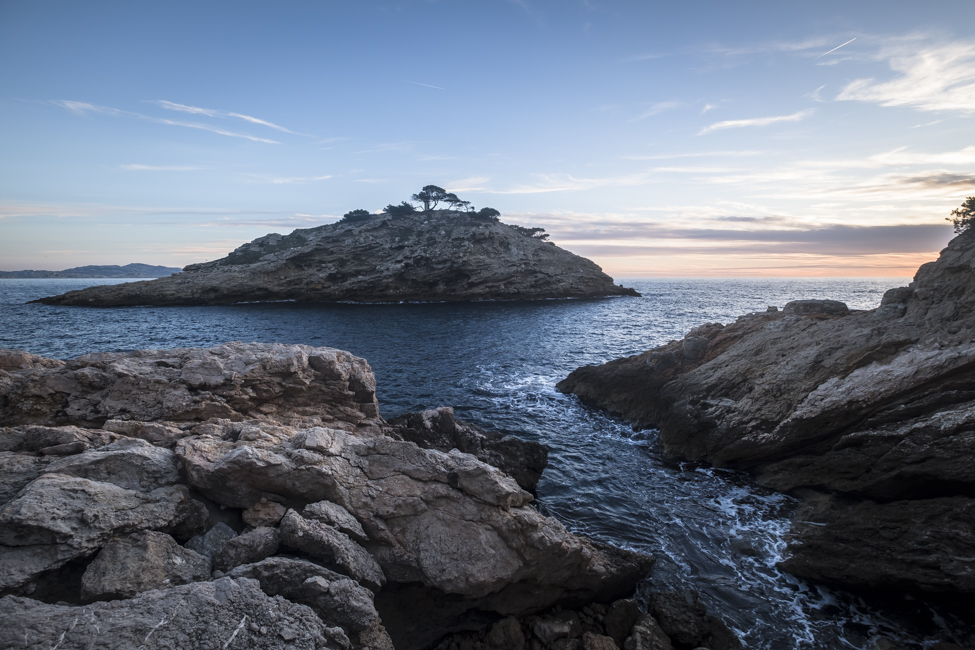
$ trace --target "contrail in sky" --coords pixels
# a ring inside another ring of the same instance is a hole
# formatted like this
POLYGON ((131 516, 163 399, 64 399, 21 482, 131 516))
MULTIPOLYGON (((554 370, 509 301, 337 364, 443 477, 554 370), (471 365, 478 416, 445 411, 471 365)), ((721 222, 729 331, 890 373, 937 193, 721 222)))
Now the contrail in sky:
POLYGON ((413 81, 407 80, 401 80, 412 84, 413 84, 427 87, 437 89, 444 90, 444 88, 428 84, 413 81))
POLYGON ((844 43, 839 46, 828 51, 818 56, 817 58, 821 58, 821 57, 833 52, 850 43, 857 39, 855 38, 851 39, 851 40, 844 43))

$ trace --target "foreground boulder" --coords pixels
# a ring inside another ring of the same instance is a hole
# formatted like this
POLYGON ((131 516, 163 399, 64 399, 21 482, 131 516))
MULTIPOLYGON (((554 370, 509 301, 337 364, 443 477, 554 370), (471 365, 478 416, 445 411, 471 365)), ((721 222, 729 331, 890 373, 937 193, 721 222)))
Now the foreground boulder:
POLYGON ((0 479, 0 571, 0 617, 15 616, 33 647, 87 647, 96 628, 110 647, 209 647, 215 643, 262 647, 327 647, 374 650, 425 648, 456 628, 486 627, 503 616, 523 616, 562 603, 607 601, 629 594, 651 566, 653 558, 604 546, 573 534, 532 507, 533 489, 547 458, 541 445, 490 433, 454 419, 450 408, 410 415, 393 425, 379 417, 374 378, 366 361, 337 350, 290 345, 232 343, 209 349, 158 350, 84 356, 64 363, 16 351, 0 351, 0 467, 10 469, 0 479), (211 638, 198 643, 207 615, 215 620, 211 638))
POLYGON ((309 607, 278 597, 267 597, 256 580, 223 578, 219 580, 147 592, 132 599, 97 603, 81 607, 50 605, 26 598, 8 596, 0 599, 0 647, 9 648, 121 649, 138 648, 179 649, 185 648, 221 650, 225 648, 284 648, 341 650, 349 645, 340 630, 330 631, 309 607))
POLYGON ((126 305, 208 305, 280 300, 380 302, 571 298, 638 295, 634 290, 617 285, 595 263, 534 237, 522 229, 464 212, 434 211, 399 217, 380 215, 363 222, 341 222, 309 229, 299 229, 286 236, 271 234, 247 243, 220 260, 187 266, 182 273, 156 280, 86 288, 38 300, 44 304, 110 307, 126 305))
POLYGON ((975 546, 969 521, 975 489, 975 232, 957 236, 935 261, 920 268, 911 286, 888 291, 876 311, 852 312, 836 301, 806 300, 788 304, 784 309, 746 315, 729 325, 705 324, 682 339, 636 356, 578 369, 557 385, 560 391, 575 394, 584 402, 621 415, 639 427, 659 428, 660 446, 666 454, 755 472, 759 483, 804 497, 808 503, 796 513, 786 568, 797 575, 853 588, 898 589, 950 594, 974 594, 975 546))
POLYGON ((113 539, 103 548, 87 568, 82 578, 81 596, 83 600, 128 598, 145 591, 209 580, 212 567, 209 559, 177 544, 172 537, 163 533, 149 531, 113 539))

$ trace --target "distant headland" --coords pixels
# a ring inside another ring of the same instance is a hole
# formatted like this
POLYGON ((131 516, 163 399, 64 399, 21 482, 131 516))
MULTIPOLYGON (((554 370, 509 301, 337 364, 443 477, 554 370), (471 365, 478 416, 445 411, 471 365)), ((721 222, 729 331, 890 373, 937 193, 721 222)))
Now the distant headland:
POLYGON ((133 263, 122 266, 116 265, 90 265, 71 268, 60 271, 36 270, 0 271, 0 278, 21 279, 48 278, 159 278, 181 272, 181 268, 133 263))
POLYGON ((476 211, 469 202, 430 184, 412 197, 422 208, 407 202, 388 206, 379 214, 353 209, 336 223, 295 231, 288 235, 270 234, 243 245, 220 260, 187 266, 178 275, 149 281, 92 287, 38 300, 44 304, 112 307, 131 305, 222 305, 242 302, 291 301, 320 302, 333 301, 366 302, 516 300, 640 295, 634 290, 618 285, 593 262, 549 243, 544 230, 500 223, 500 212, 489 207, 476 211))

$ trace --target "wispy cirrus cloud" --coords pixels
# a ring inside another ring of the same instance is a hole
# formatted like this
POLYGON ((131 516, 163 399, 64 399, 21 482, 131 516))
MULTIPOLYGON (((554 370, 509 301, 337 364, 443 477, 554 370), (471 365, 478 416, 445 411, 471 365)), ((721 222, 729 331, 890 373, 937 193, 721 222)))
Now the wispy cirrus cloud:
POLYGON ((274 123, 251 116, 234 112, 211 109, 185 105, 163 100, 149 100, 148 102, 156 105, 164 109, 191 114, 211 117, 228 118, 227 117, 240 119, 250 123, 265 126, 272 129, 295 135, 301 135, 311 137, 306 134, 301 134, 274 123))
POLYGON ((402 79, 403 82, 412 84, 433 89, 441 90, 445 90, 445 88, 429 84, 402 79))
POLYGON ((768 126, 770 124, 801 121, 814 113, 814 109, 805 109, 789 115, 723 121, 714 123, 704 128, 697 135, 703 135, 714 131, 735 128, 768 126))
POLYGON ((247 173, 243 175, 247 177, 253 182, 275 184, 301 184, 311 182, 327 180, 333 177, 331 175, 327 175, 308 177, 277 177, 265 174, 247 173))
POLYGON ((679 107, 683 106, 682 102, 670 101, 665 102, 659 102, 654 104, 631 120, 631 122, 639 121, 679 107))
POLYGON ((487 177, 472 177, 454 181, 446 185, 446 190, 453 193, 462 192, 485 191, 487 183, 491 180, 487 177))
POLYGON ((582 191, 602 187, 639 185, 646 182, 650 174, 648 171, 638 173, 619 176, 599 178, 579 178, 569 174, 532 174, 536 179, 535 184, 518 185, 508 189, 496 190, 483 190, 489 193, 496 194, 528 194, 571 191, 582 191))
POLYGON ((770 154, 766 151, 752 150, 743 150, 739 151, 720 151, 698 152, 691 152, 676 154, 634 155, 620 156, 621 159, 630 160, 664 160, 682 158, 713 157, 750 157, 770 154))
POLYGON ((847 84, 835 99, 839 101, 857 101, 875 103, 885 106, 908 106, 923 111, 951 111, 967 114, 975 113, 975 42, 969 41, 939 42, 931 44, 920 42, 924 37, 915 35, 893 45, 882 47, 872 58, 877 61, 885 61, 897 75, 888 81, 878 81, 872 78, 857 79, 847 84))
POLYGON ((201 167, 193 166, 157 166, 137 164, 125 164, 120 165, 120 169, 131 171, 194 171, 202 169, 201 167))
POLYGON ((91 113, 101 114, 110 116, 144 120, 155 123, 203 130, 230 137, 245 139, 256 142, 271 144, 279 144, 278 141, 267 139, 227 130, 207 124, 194 122, 184 122, 155 117, 136 112, 129 111, 82 102, 66 100, 51 100, 51 104, 64 108, 79 115, 83 115, 91 113))

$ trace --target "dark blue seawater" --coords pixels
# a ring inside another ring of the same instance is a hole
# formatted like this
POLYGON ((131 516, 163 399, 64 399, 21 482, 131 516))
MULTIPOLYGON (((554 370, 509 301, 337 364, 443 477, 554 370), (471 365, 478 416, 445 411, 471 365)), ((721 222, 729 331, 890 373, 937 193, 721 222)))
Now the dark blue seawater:
POLYGON ((972 633, 968 623, 916 601, 880 604, 800 582, 774 568, 786 546, 782 540, 794 502, 787 497, 755 487, 744 475, 667 461, 656 455, 652 431, 635 433, 623 423, 581 406, 574 397, 558 394, 553 386, 575 368, 638 353, 676 338, 702 322, 730 322, 740 315, 806 297, 844 300, 852 309, 876 308, 885 289, 908 284, 909 278, 857 279, 635 280, 624 283, 643 293, 643 298, 459 304, 321 305, 283 303, 206 307, 93 309, 26 305, 27 300, 114 280, 0 280, 0 347, 23 349, 49 357, 70 358, 87 352, 214 345, 230 341, 284 342, 341 348, 368 359, 376 374, 381 412, 386 417, 441 405, 452 405, 459 416, 490 429, 540 441, 551 449, 550 464, 539 486, 539 508, 563 521, 570 529, 617 545, 652 553, 660 558, 652 579, 658 583, 696 587, 710 610, 729 624, 750 649, 862 648, 879 633, 912 648, 936 637, 945 640, 972 633))

